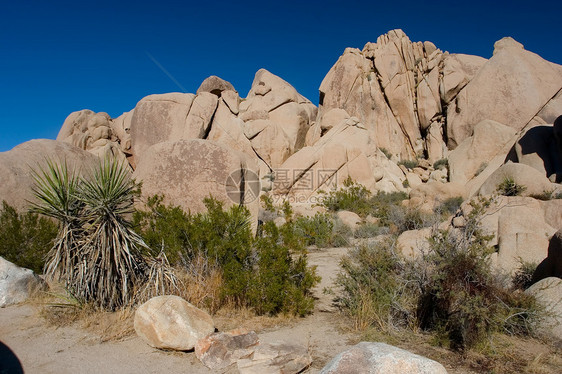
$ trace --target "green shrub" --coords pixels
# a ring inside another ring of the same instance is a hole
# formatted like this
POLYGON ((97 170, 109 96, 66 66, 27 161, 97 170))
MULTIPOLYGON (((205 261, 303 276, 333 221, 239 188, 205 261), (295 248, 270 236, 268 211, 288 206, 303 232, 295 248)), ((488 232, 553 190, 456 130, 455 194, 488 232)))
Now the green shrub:
POLYGON ((304 239, 306 245, 316 245, 317 247, 324 248, 331 245, 332 233, 334 225, 333 226, 333 221, 330 215, 321 213, 317 213, 312 217, 298 217, 294 223, 296 234, 300 236, 304 239))
POLYGON ((401 305, 405 305, 406 293, 399 275, 402 271, 403 264, 394 251, 395 240, 386 240, 371 245, 358 247, 351 251, 347 256, 343 257, 340 263, 341 271, 336 278, 335 285, 343 290, 335 300, 340 309, 352 318, 356 329, 364 329, 374 326, 383 330, 387 330, 391 327, 403 325, 408 319, 403 312, 401 305))
POLYGON ((514 289, 519 290, 524 290, 532 285, 532 281, 533 275, 538 265, 537 263, 524 261, 522 259, 518 259, 520 264, 518 268, 513 275, 512 282, 514 289))
POLYGON ((546 201, 556 199, 562 199, 562 191, 556 192, 553 190, 549 190, 551 191, 544 191, 540 194, 533 194, 529 196, 539 200, 546 201))
POLYGON ((532 298, 520 293, 514 293, 503 285, 493 273, 488 257, 494 250, 488 244, 491 236, 484 235, 480 226, 480 219, 491 200, 479 200, 471 203, 473 209, 467 218, 467 225, 460 230, 437 231, 431 236, 429 250, 421 259, 422 263, 415 271, 413 277, 417 279, 421 292, 418 305, 417 316, 420 327, 434 331, 453 348, 458 349, 470 348, 485 342, 491 334, 498 332, 529 333, 529 320, 535 316, 536 307, 532 298))
POLYGON ((386 227, 381 227, 377 224, 369 223, 363 223, 356 228, 354 234, 355 238, 370 238, 375 237, 379 235, 387 233, 386 227))
POLYGON ((385 148, 381 147, 382 148, 379 148, 382 153, 390 160, 392 157, 392 155, 390 151, 385 148))
POLYGON ((447 199, 441 203, 436 207, 435 206, 434 212, 438 214, 450 215, 453 214, 459 209, 463 202, 463 198, 459 196, 457 197, 452 197, 447 199))
POLYGON ((371 194, 369 190, 360 184, 356 183, 349 177, 344 182, 344 187, 336 191, 332 191, 322 199, 322 205, 331 211, 348 210, 356 213, 360 215, 368 214, 369 208, 368 199, 371 194))
POLYGON ((484 344, 493 333, 504 332, 515 334, 529 334, 539 313, 535 300, 524 293, 506 289, 498 276, 493 273, 488 257, 494 251, 489 245, 490 236, 484 235, 480 226, 480 220, 491 200, 480 200, 473 203, 464 228, 444 231, 435 230, 429 240, 429 248, 414 260, 406 260, 396 256, 394 240, 390 239, 354 250, 341 261, 341 273, 337 276, 336 285, 342 290, 336 300, 341 309, 350 316, 359 330, 374 327, 386 331, 399 327, 408 328, 421 328, 433 334, 438 342, 456 349, 464 349, 484 344))
POLYGON ((32 213, 19 213, 12 207, 3 201, 0 213, 0 256, 13 263, 19 266, 30 269, 41 275, 45 262, 45 258, 48 252, 52 247, 58 232, 58 226, 52 221, 32 213))
POLYGON ((408 169, 413 169, 418 166, 419 166, 419 162, 416 158, 415 160, 402 160, 398 162, 398 165, 402 165, 408 169))
MULTIPOLYGON (((267 222, 262 226, 258 237, 253 237, 251 228, 249 211, 244 206, 233 206, 225 211, 223 204, 212 198, 204 199, 207 213, 189 214, 174 206, 164 206, 160 197, 149 198, 148 211, 140 211, 135 214, 135 221, 137 229, 148 243, 161 243, 164 252, 174 259, 173 263, 189 267, 193 261, 203 258, 209 263, 208 269, 221 271, 220 301, 212 301, 219 306, 230 304, 239 307, 251 307, 259 314, 273 314, 285 312, 303 315, 310 312, 313 306, 310 290, 318 281, 314 269, 308 267, 304 239, 297 233, 295 221, 291 220, 279 230, 273 222, 267 222)), ((317 223, 323 228, 324 222, 320 217, 317 223)), ((286 213, 292 217, 286 206, 286 213)))
POLYGON ((444 169, 449 167, 448 163, 448 159, 444 158, 445 159, 441 159, 434 162, 433 167, 435 170, 444 169))
POLYGON ((353 230, 336 217, 334 220, 334 226, 332 232, 331 245, 334 247, 345 247, 351 245, 349 240, 353 235, 353 230))
POLYGON ((497 187, 497 191, 500 195, 509 196, 520 196, 526 189, 526 187, 515 183, 514 179, 510 177, 506 177, 497 187))

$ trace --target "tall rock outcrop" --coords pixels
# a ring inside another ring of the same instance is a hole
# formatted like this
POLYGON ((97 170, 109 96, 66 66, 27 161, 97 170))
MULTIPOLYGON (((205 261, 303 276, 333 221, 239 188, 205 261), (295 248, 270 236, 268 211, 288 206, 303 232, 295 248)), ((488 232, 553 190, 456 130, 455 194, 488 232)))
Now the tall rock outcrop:
POLYGON ((562 102, 561 98, 562 82, 562 66, 546 61, 539 56, 524 49, 522 45, 511 38, 504 38, 495 43, 493 57, 480 69, 476 75, 455 98, 447 110, 447 134, 449 148, 454 148, 465 139, 470 136, 476 124, 483 120, 493 120, 520 131, 531 125, 546 123, 552 124, 556 117, 562 113, 562 102))
POLYGON ((447 155, 444 130, 445 124, 445 107, 470 80, 487 60, 479 57, 444 53, 431 42, 411 42, 402 30, 393 30, 379 37, 376 43, 367 43, 362 50, 348 48, 325 77, 320 87, 320 102, 318 122, 322 123, 323 117, 330 109, 337 108, 345 109, 350 115, 359 118, 369 132, 376 147, 384 148, 399 159, 411 159, 424 154, 433 162, 447 155))

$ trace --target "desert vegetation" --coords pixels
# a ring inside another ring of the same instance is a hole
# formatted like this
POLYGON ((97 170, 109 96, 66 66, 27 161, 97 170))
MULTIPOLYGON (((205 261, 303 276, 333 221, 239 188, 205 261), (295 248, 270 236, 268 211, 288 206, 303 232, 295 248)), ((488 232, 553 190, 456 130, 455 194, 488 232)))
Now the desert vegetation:
MULTIPOLYGON (((165 206, 159 196, 150 197, 144 210, 133 209, 134 196, 138 196, 139 187, 123 164, 107 159, 84 177, 69 169, 67 165, 48 162, 46 168, 35 172, 36 185, 34 191, 37 200, 33 206, 33 211, 58 222, 58 232, 50 250, 46 255, 45 272, 47 276, 59 279, 75 304, 90 305, 102 310, 115 310, 125 308, 159 294, 179 294, 214 313, 222 307, 249 308, 259 315, 283 313, 304 315, 312 311, 313 303, 310 290, 318 281, 313 268, 308 267, 305 246, 312 237, 319 241, 323 240, 315 234, 307 237, 307 231, 314 230, 308 222, 292 221, 280 229, 272 223, 264 224, 256 237, 252 230, 249 211, 244 206, 234 206, 225 210, 222 203, 211 197, 205 199, 206 213, 190 214, 175 206, 165 206)), ((23 218, 38 220, 44 225, 51 222, 31 214, 23 218)), ((332 224, 318 217, 311 224, 332 224)), ((8 206, 4 215, 15 214, 8 206)), ((52 235, 56 226, 49 226, 52 235)))
MULTIPOLYGON (((472 209, 466 226, 458 229, 433 230, 427 250, 414 260, 404 258, 397 250, 395 237, 391 236, 374 244, 359 246, 341 260, 341 272, 335 282, 342 292, 335 299, 342 312, 350 317, 356 329, 363 331, 374 329, 393 335, 399 331, 424 331, 431 334, 435 344, 458 350, 483 349, 489 345, 494 334, 528 336, 533 334, 533 328, 542 315, 533 297, 508 287, 491 267, 488 257, 493 251, 489 244, 490 237, 483 233, 479 223, 483 212, 490 200, 471 201, 472 209)), ((530 265, 526 265, 517 276, 519 288, 527 279, 530 265)))
POLYGON ((56 224, 48 219, 29 212, 21 213, 4 201, 0 213, 0 255, 7 260, 14 263, 19 266, 31 269, 37 273, 41 273, 43 269, 47 252, 53 245, 58 229, 56 224))

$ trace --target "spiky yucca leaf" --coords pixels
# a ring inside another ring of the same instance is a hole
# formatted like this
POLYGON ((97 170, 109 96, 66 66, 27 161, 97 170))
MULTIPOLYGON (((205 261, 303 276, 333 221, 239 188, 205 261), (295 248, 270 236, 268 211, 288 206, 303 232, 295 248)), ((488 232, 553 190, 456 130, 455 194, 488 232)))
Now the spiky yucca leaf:
POLYGON ((112 310, 132 303, 135 291, 145 281, 146 263, 141 254, 142 248, 147 248, 145 243, 132 229, 127 217, 133 210, 133 195, 137 188, 136 183, 131 178, 127 166, 114 160, 106 159, 95 168, 90 176, 80 184, 78 195, 84 204, 83 225, 87 231, 82 247, 83 261, 78 271, 77 293, 103 308, 112 310))
POLYGON ((31 211, 59 220, 60 228, 54 245, 47 255, 45 266, 45 274, 51 278, 58 274, 64 282, 66 287, 71 288, 80 257, 78 247, 83 234, 81 227, 80 218, 83 204, 77 197, 76 193, 80 180, 75 170, 69 170, 66 160, 58 165, 51 160, 46 160, 46 166, 36 171, 32 169, 32 174, 35 184, 32 190, 37 201, 31 203, 31 211))

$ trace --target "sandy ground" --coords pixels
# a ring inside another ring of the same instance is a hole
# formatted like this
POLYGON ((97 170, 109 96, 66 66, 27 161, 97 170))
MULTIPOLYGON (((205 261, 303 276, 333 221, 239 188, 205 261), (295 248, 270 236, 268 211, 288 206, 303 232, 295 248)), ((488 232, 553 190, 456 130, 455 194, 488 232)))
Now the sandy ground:
MULTIPOLYGON (((192 352, 165 352, 151 348, 135 335, 120 341, 100 342, 100 338, 74 326, 54 328, 47 325, 32 305, 20 305, 0 309, 0 343, 0 374, 21 372, 17 368, 20 364, 25 373, 206 373, 212 372, 202 365, 192 352)), ((310 263, 317 266, 317 270, 323 281, 316 287, 315 294, 318 298, 314 314, 286 326, 259 332, 260 340, 264 342, 277 342, 282 341, 301 344, 308 348, 314 360, 312 367, 305 373, 317 373, 332 357, 349 347, 348 341, 350 337, 340 332, 336 326, 337 315, 332 312, 330 296, 323 294, 323 289, 330 286, 338 270, 339 258, 348 250, 339 248, 310 252, 310 263)))

